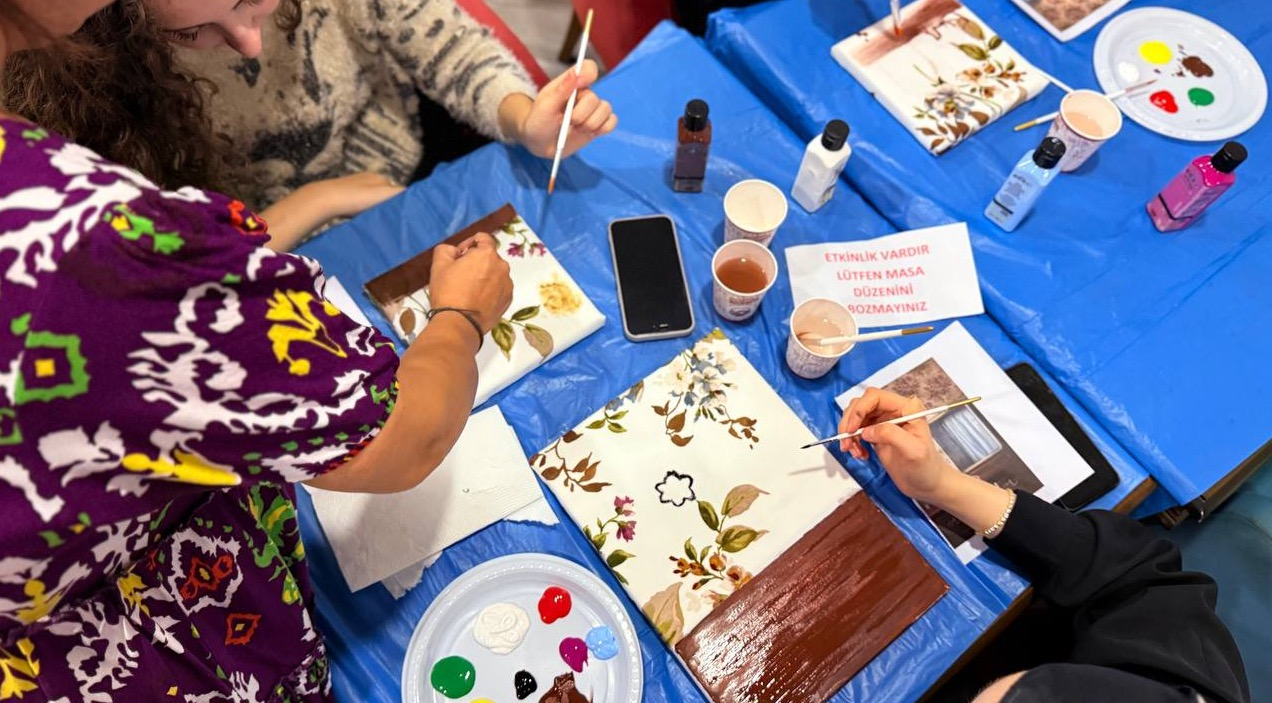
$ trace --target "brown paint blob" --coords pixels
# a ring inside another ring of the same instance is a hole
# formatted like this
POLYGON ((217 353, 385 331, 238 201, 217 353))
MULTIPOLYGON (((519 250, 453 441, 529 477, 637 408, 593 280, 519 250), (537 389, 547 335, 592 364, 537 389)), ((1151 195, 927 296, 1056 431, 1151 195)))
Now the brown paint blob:
POLYGON ((1184 68, 1195 77, 1210 77, 1214 75, 1213 69, 1202 59, 1196 56, 1186 56, 1181 62, 1184 68))

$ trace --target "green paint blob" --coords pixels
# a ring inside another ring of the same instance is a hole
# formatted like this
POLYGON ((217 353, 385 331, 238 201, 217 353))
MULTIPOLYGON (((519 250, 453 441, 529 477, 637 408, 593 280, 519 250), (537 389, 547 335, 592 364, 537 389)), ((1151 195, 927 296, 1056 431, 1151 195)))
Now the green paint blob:
POLYGON ((475 685, 475 669, 472 663, 460 656, 451 656, 438 661, 433 667, 430 678, 431 685, 446 697, 454 699, 463 697, 470 693, 475 685))
POLYGON ((1215 96, 1209 90, 1202 88, 1196 87, 1190 89, 1187 94, 1191 103, 1196 106, 1203 107, 1211 105, 1215 101, 1215 96))

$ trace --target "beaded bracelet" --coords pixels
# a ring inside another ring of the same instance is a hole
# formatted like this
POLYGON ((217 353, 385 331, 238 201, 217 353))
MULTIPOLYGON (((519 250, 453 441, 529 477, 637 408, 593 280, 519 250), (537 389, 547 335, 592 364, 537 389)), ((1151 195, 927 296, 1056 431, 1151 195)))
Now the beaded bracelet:
POLYGON ((459 308, 442 306, 433 308, 426 313, 426 319, 431 321, 436 314, 443 312, 451 312, 459 314, 471 324, 478 336, 479 341, 478 352, 484 343, 484 333, 476 318, 476 313, 470 310, 459 308))
POLYGON ((982 537, 989 539, 998 535, 1005 526, 1015 506, 1017 499, 1017 494, 1012 490, 1009 495, 1009 502, 1003 514, 998 521, 988 528, 981 532, 982 537))

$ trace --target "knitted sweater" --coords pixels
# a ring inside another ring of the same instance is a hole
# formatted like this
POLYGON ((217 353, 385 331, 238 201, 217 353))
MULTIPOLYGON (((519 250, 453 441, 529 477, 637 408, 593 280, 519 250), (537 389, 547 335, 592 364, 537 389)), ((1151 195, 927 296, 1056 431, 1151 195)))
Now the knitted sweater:
POLYGON ((533 96, 536 90, 513 55, 451 0, 304 0, 301 27, 287 35, 269 21, 262 27, 263 53, 258 59, 245 59, 225 46, 215 50, 180 50, 180 60, 191 73, 211 80, 219 88, 209 102, 214 127, 247 157, 230 175, 238 196, 257 208, 266 207, 307 182, 365 171, 376 172, 405 184, 423 159, 422 128, 417 116, 420 92, 446 108, 452 116, 492 138, 502 139, 497 120, 498 105, 510 94, 520 92, 533 96))

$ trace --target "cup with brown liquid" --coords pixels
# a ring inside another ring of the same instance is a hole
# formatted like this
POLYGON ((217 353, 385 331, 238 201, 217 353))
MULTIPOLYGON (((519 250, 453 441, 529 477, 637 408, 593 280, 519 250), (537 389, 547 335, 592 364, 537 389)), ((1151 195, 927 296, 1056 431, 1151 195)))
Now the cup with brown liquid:
POLYGON ((820 378, 830 371, 856 344, 850 342, 830 345, 819 343, 821 339, 854 335, 858 333, 857 323, 849 310, 838 302, 823 298, 813 298, 803 302, 796 307, 791 317, 786 357, 787 366, 798 376, 808 379, 820 378))
POLYGON ((1122 113, 1112 100, 1093 90, 1081 89, 1067 94, 1061 101, 1059 111, 1047 135, 1063 142, 1066 148, 1060 164, 1061 171, 1070 172, 1077 169, 1104 143, 1119 133, 1123 123, 1122 113))
POLYGON ((713 300, 715 309, 720 316, 731 321, 743 321, 753 316, 758 309, 762 299, 776 280, 778 268, 776 258, 765 246, 749 239, 739 239, 726 243, 717 250, 712 261, 714 283, 713 288, 713 300))

